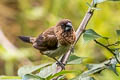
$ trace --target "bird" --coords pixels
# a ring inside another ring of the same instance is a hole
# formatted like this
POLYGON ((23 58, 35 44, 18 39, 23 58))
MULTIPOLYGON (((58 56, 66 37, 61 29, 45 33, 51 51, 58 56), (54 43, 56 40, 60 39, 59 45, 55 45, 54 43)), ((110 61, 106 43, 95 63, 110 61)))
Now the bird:
POLYGON ((59 57, 66 53, 67 53, 67 52, 73 44, 75 42, 76 38, 76 34, 74 29, 72 25, 72 22, 68 19, 63 19, 61 20, 54 26, 49 28, 43 32, 37 37, 23 36, 18 36, 21 40, 27 43, 31 43, 33 47, 39 50, 41 54, 46 55, 51 58, 52 58, 63 68, 64 68, 63 64, 55 58, 58 57, 59 57))

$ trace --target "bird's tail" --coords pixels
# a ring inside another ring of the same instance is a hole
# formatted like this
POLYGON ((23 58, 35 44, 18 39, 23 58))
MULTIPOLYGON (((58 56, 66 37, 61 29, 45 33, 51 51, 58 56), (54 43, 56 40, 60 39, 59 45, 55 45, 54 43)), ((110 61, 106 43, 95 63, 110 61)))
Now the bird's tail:
POLYGON ((25 42, 28 43, 34 43, 36 39, 37 38, 26 36, 18 36, 19 38, 20 39, 25 42))

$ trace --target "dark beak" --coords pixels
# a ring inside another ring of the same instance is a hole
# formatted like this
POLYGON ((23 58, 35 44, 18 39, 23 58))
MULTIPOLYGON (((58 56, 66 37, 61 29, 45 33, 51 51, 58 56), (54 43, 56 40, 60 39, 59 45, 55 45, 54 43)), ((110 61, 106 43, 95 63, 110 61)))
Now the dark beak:
POLYGON ((65 31, 66 30, 67 31, 71 30, 72 26, 72 23, 68 22, 66 25, 65 31))

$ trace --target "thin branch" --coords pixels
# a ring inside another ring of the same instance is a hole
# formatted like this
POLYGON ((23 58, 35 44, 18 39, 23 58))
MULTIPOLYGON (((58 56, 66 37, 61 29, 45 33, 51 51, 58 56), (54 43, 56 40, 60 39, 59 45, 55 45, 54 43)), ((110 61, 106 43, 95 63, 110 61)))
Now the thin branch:
POLYGON ((96 40, 94 40, 95 42, 101 46, 102 46, 107 49, 107 50, 113 54, 119 64, 120 64, 120 62, 118 58, 117 59, 117 54, 112 51, 109 47, 104 45, 104 44, 101 43, 96 40))
POLYGON ((118 46, 118 44, 116 43, 111 44, 107 45, 107 47, 114 46, 118 46))
POLYGON ((105 48, 114 55, 116 54, 109 48, 103 44, 99 42, 96 40, 94 40, 95 42, 101 46, 103 46, 105 48))
MULTIPOLYGON (((84 32, 86 27, 92 16, 94 12, 94 10, 90 8, 89 8, 81 23, 76 32, 76 38, 77 38, 74 44, 73 45, 66 54, 62 57, 60 61, 64 64, 66 64, 69 57, 71 53, 73 48, 81 36, 83 32, 84 32)), ((62 71, 62 68, 59 66, 58 65, 55 73, 59 73, 58 72, 62 71)), ((96 5, 98 4, 94 4, 92 1, 91 5, 94 7, 98 6, 96 5)))
POLYGON ((120 41, 119 41, 115 42, 116 43, 106 45, 107 47, 114 46, 118 46, 120 43, 120 41))

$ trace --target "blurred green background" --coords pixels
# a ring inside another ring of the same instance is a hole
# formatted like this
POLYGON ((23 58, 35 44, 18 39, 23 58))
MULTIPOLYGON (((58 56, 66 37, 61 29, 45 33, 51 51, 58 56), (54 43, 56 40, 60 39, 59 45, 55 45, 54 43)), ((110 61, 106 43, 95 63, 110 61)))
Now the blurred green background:
MULTIPOLYGON (((55 61, 51 59, 46 56, 41 55, 38 50, 35 50, 31 45, 24 43, 23 42, 19 40, 17 36, 21 35, 32 36, 37 36, 46 29, 52 26, 56 25, 56 23, 60 20, 64 18, 67 18, 71 20, 73 25, 75 29, 76 30, 84 16, 88 8, 88 7, 85 2, 91 2, 91 0, 0 0, 0 75, 6 75, 10 76, 17 75, 17 72, 18 68, 24 65, 29 65, 33 64, 36 65, 48 62, 53 62, 55 61)), ((120 28, 120 2, 105 2, 98 5, 98 7, 102 9, 100 10, 96 10, 92 18, 87 27, 87 28, 91 28, 95 30, 98 33, 102 35, 110 38, 109 43, 113 43, 118 40, 118 38, 115 31, 120 28)), ((89 63, 99 63, 104 61, 108 59, 112 56, 107 50, 97 45, 92 41, 88 43, 84 42, 82 36, 75 47, 75 51, 74 54, 82 57, 86 57, 90 58, 86 61, 89 63)), ((92 75, 98 80, 120 80, 120 77, 115 75, 112 71, 108 70, 103 70, 100 74, 92 75)), ((67 66, 67 70, 74 69, 80 69, 78 70, 83 71, 86 69, 84 65, 77 65, 75 66, 67 66)), ((68 74, 66 77, 71 78, 75 76, 75 74, 68 74)), ((120 75, 120 69, 118 68, 117 68, 119 73, 120 75)), ((105 41, 101 40, 100 39, 101 42, 106 43, 105 41)))

